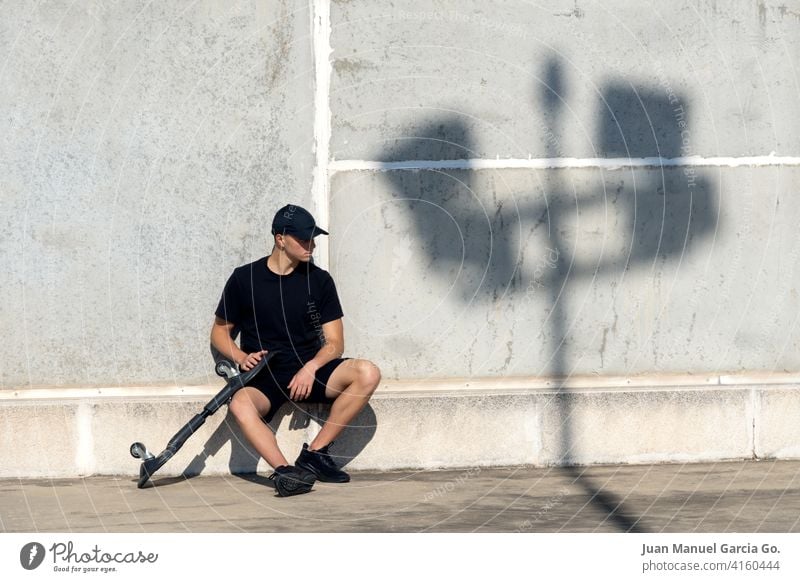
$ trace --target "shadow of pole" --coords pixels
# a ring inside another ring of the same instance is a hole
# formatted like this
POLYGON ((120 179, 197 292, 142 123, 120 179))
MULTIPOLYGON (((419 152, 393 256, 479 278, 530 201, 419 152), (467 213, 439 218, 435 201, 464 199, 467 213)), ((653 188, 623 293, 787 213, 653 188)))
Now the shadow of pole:
MULTIPOLYGON (((565 212, 569 210, 563 199, 571 191, 560 179, 560 170, 554 170, 552 183, 555 195, 548 207, 548 216, 550 223, 550 243, 555 253, 555 264, 546 285, 548 290, 551 309, 549 317, 551 338, 554 348, 551 361, 552 376, 557 380, 555 402, 560 420, 558 440, 561 444, 559 463, 574 485, 579 486, 589 498, 589 502, 607 514, 606 520, 623 532, 643 532, 647 531, 638 518, 625 508, 623 501, 612 494, 604 491, 583 475, 583 471, 573 464, 575 441, 572 426, 573 400, 566 382, 571 373, 567 360, 565 345, 567 334, 566 330, 567 314, 565 303, 569 295, 567 291, 573 265, 566 262, 571 253, 560 235, 565 212)), ((543 87, 542 100, 549 137, 561 135, 559 124, 562 113, 562 108, 567 92, 560 64, 554 59, 547 63, 542 81, 543 87)), ((561 157, 556 140, 549 138, 546 142, 546 156, 552 159, 561 157)))

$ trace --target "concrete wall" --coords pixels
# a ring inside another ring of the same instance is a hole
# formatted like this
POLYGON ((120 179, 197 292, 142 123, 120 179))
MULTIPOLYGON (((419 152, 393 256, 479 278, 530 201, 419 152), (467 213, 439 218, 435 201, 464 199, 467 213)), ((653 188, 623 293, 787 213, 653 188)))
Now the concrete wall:
POLYGON ((704 170, 706 184, 714 183, 713 197, 708 190, 672 190, 666 197, 656 191, 664 184, 680 184, 683 169, 568 169, 543 172, 522 169, 465 171, 439 170, 338 173, 334 180, 333 216, 345 236, 332 240, 334 265, 341 272, 339 288, 350 310, 348 338, 355 351, 376 352, 385 360, 384 371, 390 375, 418 377, 597 374, 625 374, 798 369, 797 241, 792 234, 800 208, 792 192, 800 177, 793 167, 704 170), (758 196, 779 198, 767 204, 753 199, 758 196))
POLYGON ((672 92, 689 112, 691 153, 709 156, 736 156, 778 153, 795 156, 800 142, 797 116, 787 117, 797 97, 798 2, 756 0, 653 2, 559 0, 494 2, 409 0, 398 4, 387 0, 374 2, 333 1, 334 78, 331 92, 334 130, 330 152, 337 159, 406 159, 422 147, 418 154, 438 159, 436 147, 445 148, 447 156, 476 158, 550 156, 554 143, 567 157, 592 157, 629 151, 633 156, 675 154, 675 105, 667 100, 672 92), (407 139, 427 135, 432 130, 455 143, 433 145, 407 139))
MULTIPOLYGON (((210 375, 208 334, 214 308, 230 269, 267 253, 269 221, 276 208, 291 200, 313 209, 333 234, 319 261, 335 274, 344 307, 348 354, 377 361, 386 380, 413 387, 377 398, 369 438, 348 433, 346 444, 357 468, 515 463, 606 462, 797 456, 798 301, 797 185, 800 162, 799 0, 700 2, 554 1, 540 2, 287 0, 174 3, 100 1, 5 4, 0 22, 0 330, 3 448, 14 451, 6 476, 137 471, 126 445, 158 427, 150 446, 158 448, 221 383, 210 375), (734 379, 648 392, 671 374, 734 379), (529 388, 546 377, 584 377, 579 392, 556 381, 543 392, 529 388), (614 377, 637 378, 639 390, 607 389, 614 377), (475 431, 457 435, 484 447, 460 449, 451 436, 467 425, 475 431), (177 402, 184 387, 199 385, 204 391, 177 402), (509 380, 523 383, 508 399, 501 386, 509 380), (433 380, 438 387, 419 395, 413 386, 433 380), (463 391, 479 378, 486 394, 463 391), (638 444, 635 427, 650 431, 638 444), (74 386, 82 396, 62 401, 74 386)), ((219 421, 208 426, 206 447, 217 451, 236 434, 219 421)), ((233 453, 214 470, 253 469, 253 460, 233 453)), ((202 443, 193 441, 181 454, 199 472, 202 443)), ((308 434, 285 435, 293 448, 308 434)))
POLYGON ((797 323, 800 243, 793 231, 798 218, 796 165, 800 146, 797 69, 799 2, 503 2, 402 2, 333 2, 332 165, 332 264, 348 307, 348 336, 353 352, 373 354, 390 377, 683 373, 797 370, 800 365, 797 323), (769 155, 795 158, 789 165, 770 161, 769 155), (629 159, 634 168, 607 158, 629 159))
POLYGON ((0 189, 2 193, 0 319, 4 340, 0 349, 0 386, 126 384, 148 382, 196 382, 209 374, 208 334, 222 286, 233 267, 268 253, 269 224, 276 209, 291 200, 311 206, 311 174, 313 166, 313 67, 309 4, 304 1, 154 3, 141 1, 5 3, 0 28, 0 189))
MULTIPOLYGON (((568 2, 525 3, 331 2, 330 9, 331 82, 326 100, 330 110, 330 186, 331 266, 345 305, 349 352, 378 360, 389 377, 542 375, 798 370, 797 308, 796 169, 784 166, 612 167, 574 168, 584 160, 602 158, 662 159, 798 155, 800 123, 796 114, 799 3, 758 2, 655 4, 568 2), (500 158, 567 160, 563 169, 471 169, 470 162, 500 158), (433 168, 385 171, 392 162, 435 163, 433 168), (468 160, 462 172, 434 167, 443 160, 468 160), (364 172, 358 162, 377 163, 377 170, 364 172)), ((315 74, 312 3, 277 1, 236 3, 212 2, 164 6, 138 2, 52 3, 35 8, 16 2, 6 8, 0 30, 4 57, 0 89, 3 205, 0 308, 3 336, 1 386, 202 381, 208 375, 207 336, 211 314, 230 268, 267 252, 269 217, 287 198, 315 208, 311 182, 315 164, 315 74)))

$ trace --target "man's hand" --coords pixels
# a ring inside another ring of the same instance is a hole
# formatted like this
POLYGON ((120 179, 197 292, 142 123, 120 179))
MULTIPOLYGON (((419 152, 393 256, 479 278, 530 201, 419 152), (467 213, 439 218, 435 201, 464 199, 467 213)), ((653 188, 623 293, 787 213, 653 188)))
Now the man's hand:
POLYGON ((304 400, 310 396, 313 383, 315 379, 315 374, 318 368, 315 364, 309 362, 304 365, 292 379, 288 385, 291 400, 296 401, 304 400))
POLYGON ((243 360, 239 362, 239 366, 242 371, 248 371, 254 367, 262 358, 262 357, 269 352, 266 349, 261 351, 247 354, 243 360))

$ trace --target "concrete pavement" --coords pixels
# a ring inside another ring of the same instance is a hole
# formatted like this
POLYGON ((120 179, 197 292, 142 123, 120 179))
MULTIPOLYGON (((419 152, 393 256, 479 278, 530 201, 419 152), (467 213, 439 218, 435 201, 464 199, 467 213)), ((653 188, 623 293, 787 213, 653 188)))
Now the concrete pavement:
POLYGON ((277 498, 264 475, 199 476, 189 479, 169 477, 155 479, 156 486, 139 491, 132 476, 71 479, 0 480, 0 529, 4 532, 474 532, 800 532, 800 461, 750 461, 723 463, 597 466, 573 468, 471 468, 449 471, 354 472, 350 485, 317 484, 310 494, 289 498, 277 498))

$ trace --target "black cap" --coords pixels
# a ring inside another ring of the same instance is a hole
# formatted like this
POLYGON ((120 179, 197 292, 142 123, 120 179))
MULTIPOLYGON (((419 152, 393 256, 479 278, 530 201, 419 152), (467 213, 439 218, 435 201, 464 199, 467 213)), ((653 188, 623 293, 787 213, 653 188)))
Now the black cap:
POLYGON ((290 204, 283 207, 275 214, 272 225, 272 234, 290 234, 302 240, 309 240, 321 234, 328 235, 328 232, 322 229, 317 226, 313 217, 307 210, 299 206, 290 204))

